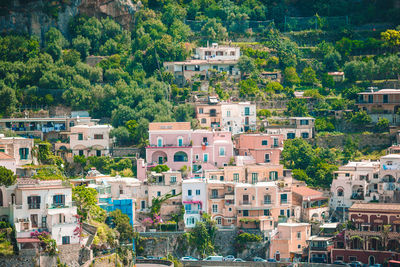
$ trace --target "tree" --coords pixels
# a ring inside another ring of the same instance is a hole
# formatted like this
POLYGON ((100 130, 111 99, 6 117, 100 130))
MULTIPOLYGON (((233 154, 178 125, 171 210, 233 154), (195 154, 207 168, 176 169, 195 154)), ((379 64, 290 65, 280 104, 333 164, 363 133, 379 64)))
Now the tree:
POLYGON ((307 68, 304 68, 301 74, 301 83, 305 85, 313 85, 317 83, 318 81, 316 77, 316 74, 314 70, 310 67, 305 67, 307 68))
POLYGON ((241 72, 242 75, 247 74, 249 74, 255 71, 256 70, 256 66, 254 61, 255 60, 245 55, 244 55, 240 57, 238 61, 238 67, 241 72))
POLYGON ((175 110, 174 116, 177 122, 184 122, 189 121, 193 118, 195 114, 195 110, 193 105, 189 104, 181 104, 177 106, 175 110))
POLYGON ((288 86, 292 86, 297 85, 300 83, 300 79, 297 73, 295 68, 293 67, 286 67, 284 71, 284 84, 288 86))
POLYGON ((134 230, 132 225, 131 224, 129 216, 121 212, 121 210, 117 209, 111 212, 110 212, 109 216, 112 222, 115 225, 115 229, 119 232, 119 241, 122 243, 131 243, 134 236, 134 230))
POLYGON ((379 119, 376 125, 375 126, 375 130, 378 132, 385 132, 389 130, 389 120, 386 118, 379 118, 379 119))
POLYGON ((214 18, 209 18, 202 28, 201 31, 202 36, 206 39, 207 39, 211 41, 220 41, 226 39, 228 36, 226 28, 214 18))
POLYGON ((2 166, 0 166, 0 186, 10 186, 14 184, 15 184, 17 177, 12 171, 2 166))
POLYGON ((244 97, 247 96, 255 96, 259 91, 259 89, 256 82, 252 79, 248 79, 240 81, 239 86, 239 90, 240 96, 244 97))
POLYGON ((157 172, 155 173, 160 173, 168 171, 170 168, 166 165, 161 164, 159 165, 158 165, 154 167, 151 168, 151 170, 157 172))
POLYGON ((75 66, 80 60, 80 56, 79 52, 73 49, 63 52, 62 57, 64 63, 70 66, 75 66))
POLYGON ((110 136, 117 139, 116 140, 116 141, 119 146, 126 146, 131 144, 132 142, 132 138, 130 132, 127 128, 123 126, 120 126, 116 128, 111 129, 110 136))
POLYGON ((400 31, 388 29, 384 32, 381 33, 381 39, 385 42, 384 44, 391 49, 392 52, 397 51, 399 51, 398 50, 400 46, 400 31))
POLYGON ((365 110, 360 110, 353 115, 350 121, 358 126, 365 126, 369 124, 372 120, 370 116, 369 116, 365 110))
POLYGON ((7 86, 6 86, 0 82, 0 100, 1 98, 0 105, 0 111, 3 115, 8 116, 9 116, 15 111, 17 103, 17 100, 15 90, 7 86))
POLYGON ((284 88, 283 87, 279 82, 270 82, 270 84, 269 82, 265 88, 265 91, 269 92, 273 92, 274 93, 283 91, 284 88))
POLYGON ((296 138, 296 139, 289 140, 285 141, 284 146, 282 153, 282 157, 285 167, 292 169, 301 169, 305 170, 311 163, 315 154, 310 144, 303 139, 296 138))
POLYGON ((294 116, 299 117, 308 115, 308 111, 306 103, 304 99, 300 99, 294 98, 290 100, 287 105, 287 110, 285 113, 289 116, 294 116))
POLYGON ((72 188, 72 199, 76 202, 78 209, 78 214, 84 218, 82 219, 90 221, 92 219, 98 221, 103 222, 105 218, 105 211, 97 205, 97 193, 96 189, 87 187, 83 185, 81 186, 76 186, 72 188))
POLYGON ((75 50, 79 52, 82 60, 85 60, 86 58, 89 54, 90 44, 90 40, 80 35, 78 36, 72 40, 72 45, 75 50))
POLYGON ((339 52, 335 51, 334 51, 325 55, 323 59, 323 62, 325 66, 325 71, 337 71, 339 67, 339 64, 341 60, 341 56, 339 52))

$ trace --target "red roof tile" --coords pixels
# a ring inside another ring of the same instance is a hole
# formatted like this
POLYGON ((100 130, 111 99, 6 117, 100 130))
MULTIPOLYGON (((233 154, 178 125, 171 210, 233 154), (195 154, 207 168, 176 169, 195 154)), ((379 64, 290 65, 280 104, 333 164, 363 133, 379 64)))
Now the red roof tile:
POLYGON ((3 152, 0 152, 0 160, 12 160, 15 159, 11 156, 3 152))

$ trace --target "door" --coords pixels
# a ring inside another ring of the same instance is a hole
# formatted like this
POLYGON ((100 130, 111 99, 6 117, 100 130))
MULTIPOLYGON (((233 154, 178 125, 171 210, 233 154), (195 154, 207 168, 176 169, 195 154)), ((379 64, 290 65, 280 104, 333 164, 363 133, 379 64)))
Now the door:
POLYGON ((146 202, 145 201, 141 201, 141 209, 144 210, 146 205, 145 206, 146 202))
POLYGON ((161 157, 158 157, 158 164, 163 164, 163 157, 159 156, 161 157))
POLYGON ((36 214, 32 214, 30 217, 32 228, 37 228, 38 226, 38 215, 36 214))

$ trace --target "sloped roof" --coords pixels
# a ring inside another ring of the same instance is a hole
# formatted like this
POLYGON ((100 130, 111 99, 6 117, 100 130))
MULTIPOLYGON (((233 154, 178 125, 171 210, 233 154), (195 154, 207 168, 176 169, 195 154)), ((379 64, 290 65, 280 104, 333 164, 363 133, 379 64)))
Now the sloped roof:
POLYGON ((323 193, 320 192, 316 190, 309 188, 305 186, 295 187, 297 186, 293 187, 292 188, 292 192, 302 196, 303 198, 312 197, 318 197, 322 196, 323 193))
POLYGON ((0 160, 13 160, 15 159, 11 156, 3 152, 0 152, 0 160))
POLYGON ((375 211, 380 212, 378 211, 385 212, 400 212, 400 206, 399 204, 389 203, 355 203, 350 207, 350 211, 355 210, 371 211, 375 211))

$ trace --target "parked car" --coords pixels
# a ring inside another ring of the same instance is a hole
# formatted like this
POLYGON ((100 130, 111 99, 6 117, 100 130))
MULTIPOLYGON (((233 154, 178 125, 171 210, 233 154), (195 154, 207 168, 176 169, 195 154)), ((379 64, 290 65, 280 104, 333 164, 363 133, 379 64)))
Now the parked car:
POLYGON ((349 266, 352 267, 362 267, 363 265, 363 263, 359 261, 353 261, 349 263, 349 266))
POLYGON ((255 262, 266 262, 268 261, 259 257, 254 257, 253 260, 255 262))
POLYGON ((273 258, 269 258, 268 257, 267 262, 277 262, 277 260, 273 258))
POLYGON ((229 256, 225 256, 223 260, 226 261, 234 261, 235 259, 236 258, 232 255, 227 255, 229 256))
POLYGON ((246 261, 240 258, 237 258, 232 261, 234 262, 244 262, 246 261))
POLYGON ((140 256, 136 257, 136 259, 138 259, 142 260, 146 259, 146 257, 140 256))
POLYGON ((338 260, 332 263, 335 265, 339 265, 350 266, 348 264, 340 260, 338 260))
POLYGON ((146 258, 150 260, 157 260, 158 258, 159 257, 151 256, 147 256, 146 258))
POLYGON ((223 261, 223 256, 210 256, 206 258, 205 257, 204 261, 223 261))
POLYGON ((198 259, 190 256, 186 256, 184 257, 183 257, 179 260, 184 261, 198 261, 198 259))

